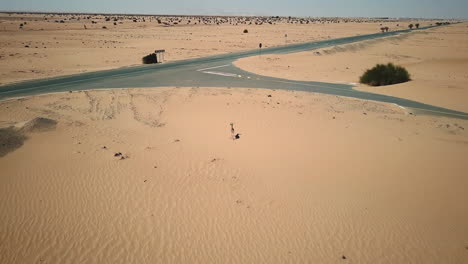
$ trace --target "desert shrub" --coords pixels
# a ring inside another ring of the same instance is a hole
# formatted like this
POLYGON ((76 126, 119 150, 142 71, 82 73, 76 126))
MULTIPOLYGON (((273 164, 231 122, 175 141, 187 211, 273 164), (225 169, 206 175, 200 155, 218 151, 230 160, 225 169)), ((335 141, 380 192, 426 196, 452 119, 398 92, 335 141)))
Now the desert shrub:
POLYGON ((248 33, 248 30, 246 29, 244 29, 243 33, 248 33))
POLYGON ((396 66, 392 63, 388 63, 387 65, 382 64, 378 64, 374 67, 366 71, 360 78, 360 82, 366 84, 373 86, 381 86, 401 83, 406 82, 410 80, 410 75, 406 69, 400 66, 396 66))
POLYGON ((149 54, 143 57, 142 60, 143 64, 148 64, 157 63, 157 58, 156 53, 152 53, 150 54, 149 54))

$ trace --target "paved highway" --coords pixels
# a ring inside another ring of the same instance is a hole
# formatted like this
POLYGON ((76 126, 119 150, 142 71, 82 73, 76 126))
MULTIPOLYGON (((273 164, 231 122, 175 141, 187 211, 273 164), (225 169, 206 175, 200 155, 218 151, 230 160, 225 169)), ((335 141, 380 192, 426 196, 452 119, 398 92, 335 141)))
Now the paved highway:
MULTIPOLYGON (((183 87, 229 87, 278 89, 306 91, 350 97, 396 104, 409 109, 408 111, 422 114, 439 115, 464 119, 468 119, 468 113, 443 108, 405 99, 354 90, 351 85, 314 82, 295 81, 258 75, 244 71, 234 66, 232 62, 240 58, 258 55, 258 49, 244 52, 231 53, 201 58, 184 60, 160 64, 146 65, 72 75, 53 78, 21 82, 0 86, 0 99, 54 92, 108 88, 133 88, 170 86, 183 87)), ((262 54, 283 53, 290 53, 321 48, 408 33, 409 29, 391 32, 357 36, 306 43, 288 45, 262 49, 262 54)))

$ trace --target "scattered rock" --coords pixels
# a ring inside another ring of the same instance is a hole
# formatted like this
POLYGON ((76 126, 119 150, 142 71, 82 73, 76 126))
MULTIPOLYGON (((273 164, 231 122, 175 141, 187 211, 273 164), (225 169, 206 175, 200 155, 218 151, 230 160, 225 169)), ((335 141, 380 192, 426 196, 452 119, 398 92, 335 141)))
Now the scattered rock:
POLYGON ((367 115, 367 113, 365 112, 363 112, 363 115, 367 115))
POLYGON ((180 140, 179 139, 175 139, 174 142, 180 142, 180 140))
POLYGON ((217 160, 218 159, 214 158, 210 161, 212 162, 216 162, 217 160))
POLYGON ((346 257, 346 256, 343 255, 342 258, 344 260, 348 259, 346 257))
POLYGON ((122 153, 120 152, 116 153, 115 152, 114 157, 122 156, 122 153))
POLYGON ((102 149, 107 149, 107 147, 105 146, 103 146, 102 149))
POLYGON ((268 95, 268 97, 272 97, 272 95, 268 95))
POLYGON ((234 138, 236 139, 240 139, 240 134, 238 134, 240 133, 236 134, 234 138))

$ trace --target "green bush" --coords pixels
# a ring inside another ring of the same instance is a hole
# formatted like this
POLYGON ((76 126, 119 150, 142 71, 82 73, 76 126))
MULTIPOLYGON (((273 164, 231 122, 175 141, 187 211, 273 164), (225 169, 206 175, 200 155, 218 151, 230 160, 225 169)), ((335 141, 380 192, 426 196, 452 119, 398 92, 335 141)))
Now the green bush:
POLYGON ((381 86, 401 83, 406 82, 410 80, 410 75, 406 69, 402 67, 393 65, 391 62, 386 65, 382 64, 378 64, 373 68, 366 71, 360 78, 360 82, 366 84, 373 86, 381 86))
POLYGON ((155 53, 151 53, 151 54, 144 56, 142 59, 143 64, 148 64, 157 63, 157 57, 155 53))

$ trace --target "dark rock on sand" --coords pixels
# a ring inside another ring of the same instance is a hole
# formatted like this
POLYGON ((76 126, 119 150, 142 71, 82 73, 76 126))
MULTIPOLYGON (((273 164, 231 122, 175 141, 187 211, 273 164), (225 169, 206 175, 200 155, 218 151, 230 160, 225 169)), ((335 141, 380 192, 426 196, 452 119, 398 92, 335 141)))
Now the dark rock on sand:
POLYGON ((57 121, 50 119, 41 117, 37 117, 27 122, 20 128, 19 132, 23 133, 42 132, 51 130, 55 129, 57 122, 57 121))
POLYGON ((7 128, 0 128, 0 157, 2 157, 11 152, 22 146, 27 138, 26 136, 13 127, 9 127, 7 128))

